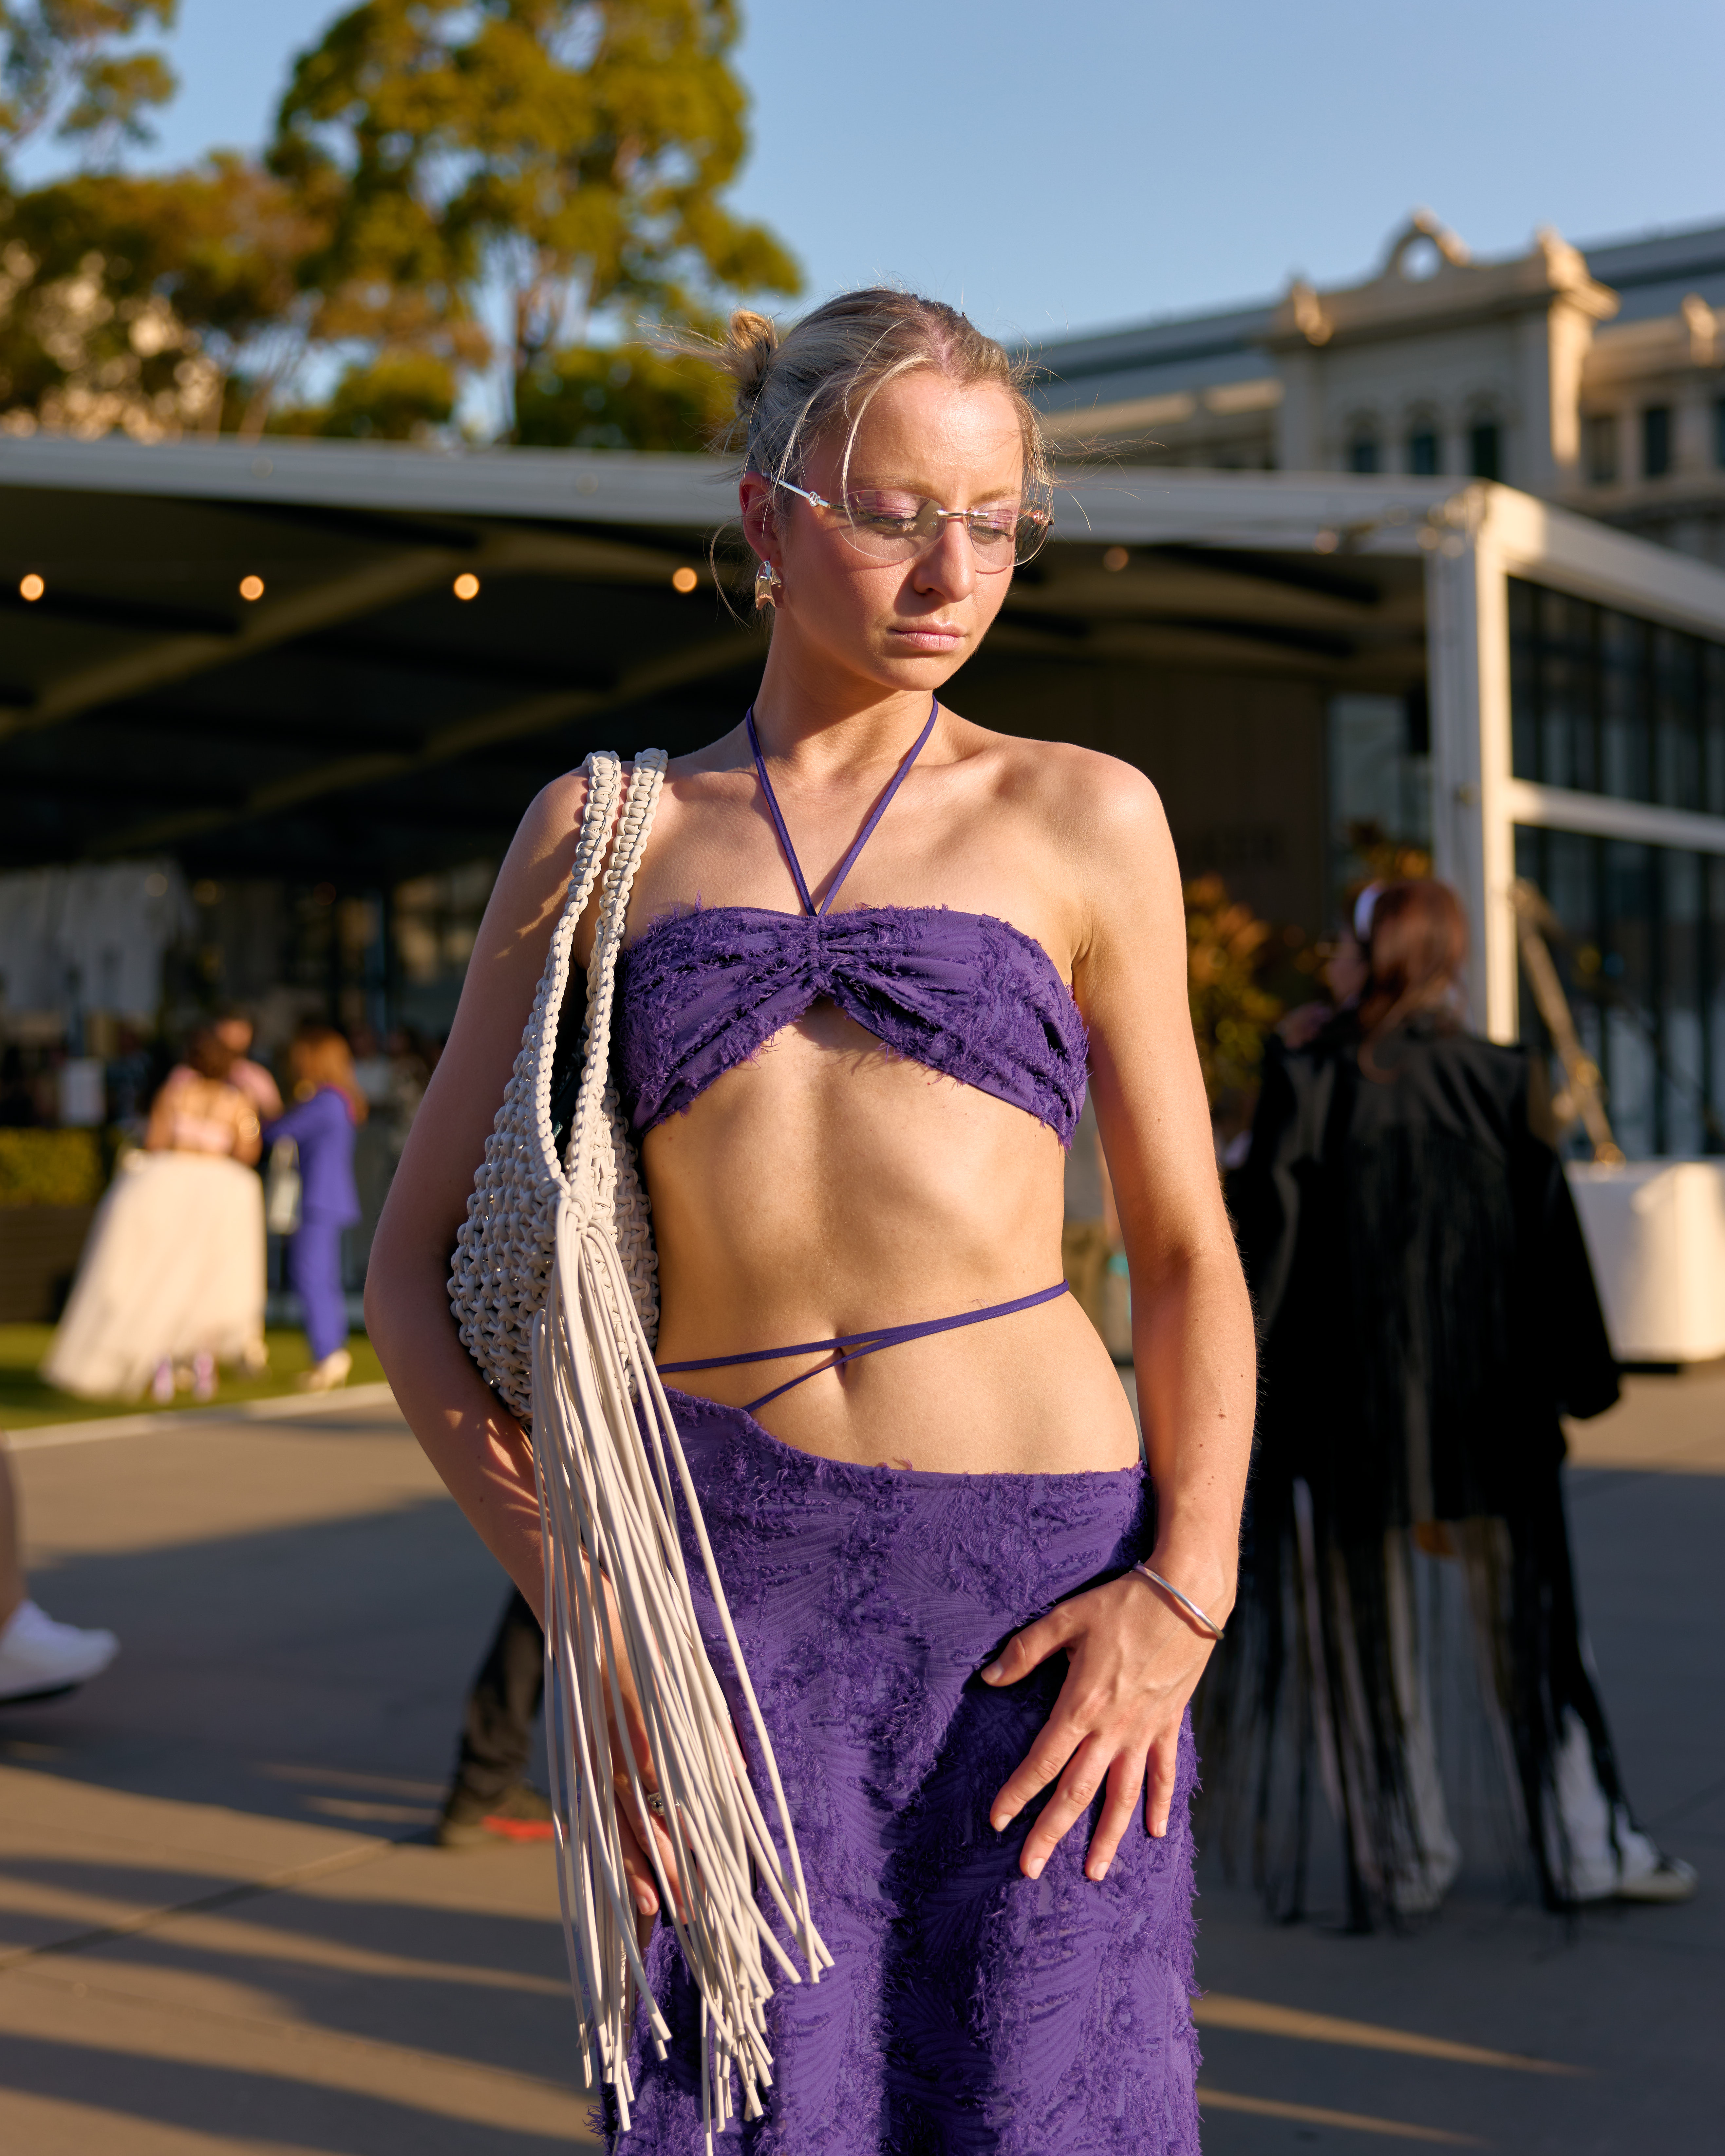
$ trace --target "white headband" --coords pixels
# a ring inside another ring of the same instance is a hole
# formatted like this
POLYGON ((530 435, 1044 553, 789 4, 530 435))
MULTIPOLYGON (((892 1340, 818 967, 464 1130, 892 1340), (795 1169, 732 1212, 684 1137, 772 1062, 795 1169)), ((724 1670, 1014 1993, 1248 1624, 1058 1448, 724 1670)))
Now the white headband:
POLYGON ((1372 921, 1378 901, 1385 886, 1380 882, 1372 882, 1361 891, 1356 901, 1353 916, 1353 932, 1356 941, 1363 947, 1369 943, 1372 921))

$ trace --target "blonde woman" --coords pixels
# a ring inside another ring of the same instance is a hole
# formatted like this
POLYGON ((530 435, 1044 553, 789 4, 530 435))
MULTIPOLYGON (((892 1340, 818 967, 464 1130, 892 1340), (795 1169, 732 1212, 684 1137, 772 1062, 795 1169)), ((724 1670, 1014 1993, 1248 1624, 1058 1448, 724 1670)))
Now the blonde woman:
MULTIPOLYGON (((991 734, 941 701, 1046 529, 1041 437, 1004 352, 952 309, 888 290, 834 300, 788 332, 740 314, 721 357, 737 380, 742 521, 773 629, 753 706, 721 741, 673 763, 632 901, 619 981, 615 1071, 652 1204, 663 1311, 656 1350, 786 1787, 830 1972, 773 1997, 768 2122, 738 2132, 755 2150, 1195 2150, 1188 1701, 1230 1604, 1255 1389, 1252 1321, 1219 1189, 1186 1003, 1179 876, 1158 798, 1136 770, 1077 748, 991 734), (1061 1282, 1062 1165, 1088 1083, 1094 1096, 1131 1264, 1145 1455, 1110 1357, 1061 1282)), ((464 1355, 445 1301, 449 1250, 511 1066, 568 876, 584 792, 578 773, 533 803, 498 880, 448 1046, 410 1138, 372 1252, 370 1328, 408 1418, 451 1489, 536 1610, 542 1589, 530 1443, 464 1355)), ((665 2060, 637 2042, 631 2151, 701 2146, 698 1997, 662 1925, 647 1966, 675 2037, 665 2060)), ((670 1845, 649 1811, 635 1817, 629 1875, 645 1926, 659 1906, 644 1837, 670 1845)), ((708 1650, 731 1682, 716 1625, 708 1650)))

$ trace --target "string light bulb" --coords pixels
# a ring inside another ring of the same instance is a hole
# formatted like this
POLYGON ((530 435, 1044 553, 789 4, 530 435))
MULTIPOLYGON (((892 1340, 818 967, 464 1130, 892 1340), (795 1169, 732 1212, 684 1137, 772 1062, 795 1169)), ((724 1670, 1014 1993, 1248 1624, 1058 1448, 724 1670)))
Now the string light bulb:
POLYGON ((264 580, 254 573, 249 573, 241 579, 239 587, 239 596, 248 603, 254 603, 261 599, 264 593, 265 587, 264 580))
POLYGON ((471 601, 478 596, 481 588, 480 578, 471 572, 459 573, 454 579, 452 589, 457 599, 465 602, 471 601))
POLYGON ((680 594, 686 595, 696 589, 698 581, 697 572, 692 567, 685 565, 678 567, 673 572, 670 580, 673 589, 680 594))
POLYGON ((45 581, 38 572, 28 572, 21 578, 18 588, 21 598, 28 603, 33 603, 40 599, 45 593, 45 581))

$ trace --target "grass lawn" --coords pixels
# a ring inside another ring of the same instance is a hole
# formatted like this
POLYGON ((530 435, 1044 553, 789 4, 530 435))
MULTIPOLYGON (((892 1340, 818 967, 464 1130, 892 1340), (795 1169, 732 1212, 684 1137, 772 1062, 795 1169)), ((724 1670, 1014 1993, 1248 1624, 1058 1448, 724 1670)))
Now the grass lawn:
MULTIPOLYGON (((84 1400, 49 1386, 38 1376, 38 1367, 48 1350, 54 1328, 44 1324, 0 1324, 0 1429, 13 1429, 157 1409, 148 1394, 132 1400, 107 1402, 84 1400)), ((261 1376, 247 1377, 225 1368, 220 1370, 214 1404, 225 1405, 285 1394, 295 1390, 295 1378, 311 1365, 305 1336, 297 1329, 270 1329, 266 1335, 270 1353, 270 1366, 261 1376)), ((354 1361, 350 1385, 380 1381, 384 1373, 365 1334, 355 1332, 348 1343, 354 1361)), ((189 1391, 179 1394, 170 1407, 182 1409, 196 1404, 189 1391)))

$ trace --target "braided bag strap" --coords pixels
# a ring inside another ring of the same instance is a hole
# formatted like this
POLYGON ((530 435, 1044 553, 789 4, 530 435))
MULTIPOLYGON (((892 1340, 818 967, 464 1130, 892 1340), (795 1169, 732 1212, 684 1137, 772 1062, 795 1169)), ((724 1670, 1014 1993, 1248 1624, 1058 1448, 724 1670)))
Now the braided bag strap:
POLYGON ((657 1333, 657 1271, 649 1212, 630 1139, 608 1077, 610 1008, 623 916, 664 776, 665 753, 644 751, 629 777, 614 752, 594 751, 583 763, 587 795, 568 889, 506 1094, 486 1144, 452 1258, 449 1291, 459 1337, 485 1378, 519 1419, 531 1416, 532 1322, 545 1306, 553 1262, 557 1209, 566 1193, 574 1193, 584 1218, 608 1211, 631 1294, 649 1343, 657 1333), (578 1113, 560 1162, 551 1127, 550 1101, 559 1018, 569 980, 574 935, 597 886, 601 888, 601 927, 587 983, 589 1006, 578 1113), (624 808, 603 883, 599 883, 620 801, 624 808), (603 998, 603 1024, 592 1024, 595 992, 603 998))

